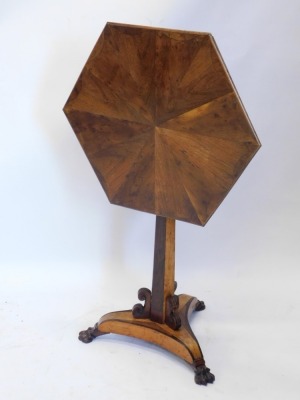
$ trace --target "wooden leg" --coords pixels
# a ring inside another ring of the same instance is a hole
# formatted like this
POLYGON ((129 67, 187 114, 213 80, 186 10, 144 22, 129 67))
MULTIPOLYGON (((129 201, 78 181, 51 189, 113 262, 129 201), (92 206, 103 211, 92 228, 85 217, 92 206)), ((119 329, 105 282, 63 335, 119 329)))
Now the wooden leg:
POLYGON ((78 339, 84 343, 88 343, 92 342, 95 338, 104 334, 105 333, 101 333, 98 328, 98 323, 97 323, 93 326, 95 327, 90 327, 86 330, 79 332, 79 336, 78 339))
POLYGON ((192 366, 195 372, 195 383, 205 385, 214 381, 214 376, 206 366, 200 346, 190 326, 188 319, 192 312, 204 309, 204 303, 199 301, 194 297, 186 295, 179 295, 179 300, 178 313, 181 320, 181 327, 177 330, 173 329, 165 323, 159 323, 146 318, 135 318, 130 310, 109 313, 103 316, 95 326, 79 333, 79 339, 85 343, 88 343, 98 336, 105 334, 112 333, 124 335, 144 340, 157 345, 169 351, 178 356, 192 366))

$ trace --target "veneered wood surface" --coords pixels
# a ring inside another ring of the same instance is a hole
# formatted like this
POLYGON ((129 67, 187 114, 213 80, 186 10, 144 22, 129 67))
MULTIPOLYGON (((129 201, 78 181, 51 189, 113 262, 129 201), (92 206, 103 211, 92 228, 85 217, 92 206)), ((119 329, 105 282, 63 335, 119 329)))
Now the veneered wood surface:
POLYGON ((111 203, 120 205, 166 217, 202 225, 206 223, 230 190, 260 146, 259 142, 213 39, 210 34, 181 31, 108 23, 100 36, 64 108, 66 114, 111 203))
POLYGON ((179 295, 179 313, 182 321, 182 325, 180 329, 175 331, 167 325, 152 321, 148 319, 135 319, 132 315, 131 311, 123 311, 108 313, 101 318, 98 324, 99 334, 113 333, 130 336, 148 341, 161 347, 175 354, 187 362, 192 365, 196 361, 204 363, 203 355, 198 342, 192 331, 188 320, 189 316, 194 309, 198 301, 196 298, 186 295, 179 295))
POLYGON ((175 220, 169 219, 162 217, 156 217, 156 227, 155 238, 154 259, 152 290, 151 313, 151 319, 156 322, 163 323, 166 321, 166 312, 167 300, 169 297, 174 295, 175 277, 174 278, 175 270, 175 220))

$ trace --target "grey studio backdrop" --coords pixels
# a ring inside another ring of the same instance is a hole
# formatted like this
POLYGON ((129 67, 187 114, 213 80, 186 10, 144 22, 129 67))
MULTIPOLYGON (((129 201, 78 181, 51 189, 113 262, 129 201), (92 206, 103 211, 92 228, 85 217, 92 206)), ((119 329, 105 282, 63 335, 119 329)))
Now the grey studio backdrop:
POLYGON ((0 397, 7 399, 133 399, 137 398, 192 399, 281 399, 298 400, 300 304, 299 197, 300 94, 299 1, 267 0, 154 1, 36 0, 0 2, 0 137, 0 180, 1 184, 0 211, 0 397), (206 302, 207 309, 193 318, 192 326, 203 350, 208 365, 216 376, 216 382, 207 388, 195 386, 191 369, 174 356, 151 345, 127 338, 107 335, 86 346, 77 340, 77 333, 96 322, 101 315, 109 311, 132 307, 137 301, 137 288, 151 286, 155 216, 110 205, 62 111, 63 106, 106 21, 198 31, 211 32, 216 40, 230 73, 263 146, 205 228, 178 222, 176 234, 176 276, 178 291, 193 294, 206 302))

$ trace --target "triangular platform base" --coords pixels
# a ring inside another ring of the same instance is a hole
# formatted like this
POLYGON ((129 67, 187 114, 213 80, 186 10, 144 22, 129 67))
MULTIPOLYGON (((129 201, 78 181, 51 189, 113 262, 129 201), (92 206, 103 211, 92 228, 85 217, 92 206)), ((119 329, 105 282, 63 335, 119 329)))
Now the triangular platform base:
POLYGON ((195 383, 205 385, 214 381, 214 376, 206 366, 200 346, 191 328, 188 320, 190 315, 194 311, 200 311, 205 308, 204 303, 193 297, 183 294, 178 296, 179 302, 177 313, 181 321, 181 325, 179 329, 175 330, 164 323, 159 323, 146 318, 135 318, 131 310, 122 311, 105 314, 93 328, 89 328, 85 331, 80 332, 78 339, 87 344, 99 336, 110 333, 124 335, 144 340, 157 345, 180 357, 193 367, 195 372, 195 383))

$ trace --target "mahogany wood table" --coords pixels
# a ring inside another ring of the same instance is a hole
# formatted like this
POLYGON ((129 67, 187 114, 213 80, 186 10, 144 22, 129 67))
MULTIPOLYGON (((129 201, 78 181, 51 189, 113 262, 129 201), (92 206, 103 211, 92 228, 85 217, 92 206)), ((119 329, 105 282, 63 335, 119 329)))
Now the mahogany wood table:
POLYGON ((94 327, 80 332, 79 339, 86 343, 101 335, 112 333, 131 336, 154 343, 179 356, 194 368, 196 384, 205 384, 214 382, 214 376, 206 366, 200 346, 189 324, 190 312, 204 310, 205 304, 191 295, 175 295, 176 283, 174 278, 175 260, 175 219, 204 226, 228 193, 259 148, 260 144, 231 79, 214 40, 210 34, 111 23, 107 23, 83 69, 63 109, 110 202, 156 215, 156 226, 152 290, 143 287, 138 293, 139 302, 131 310, 115 312, 104 315, 94 327))

